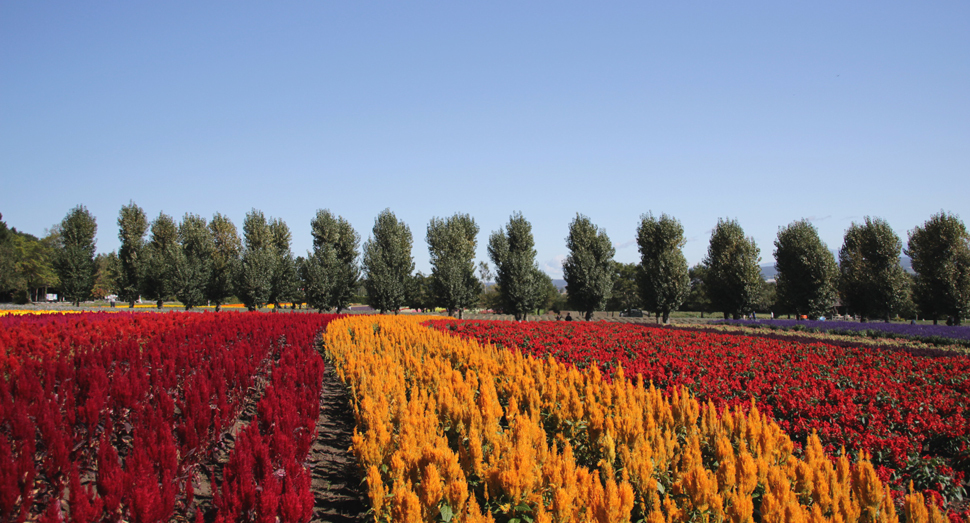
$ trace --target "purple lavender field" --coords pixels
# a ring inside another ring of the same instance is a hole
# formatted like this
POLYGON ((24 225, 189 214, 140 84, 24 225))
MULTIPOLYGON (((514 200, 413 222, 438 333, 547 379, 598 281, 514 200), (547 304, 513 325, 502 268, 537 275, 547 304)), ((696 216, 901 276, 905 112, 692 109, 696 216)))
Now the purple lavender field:
POLYGON ((947 338, 957 340, 970 341, 970 326, 922 325, 895 323, 873 322, 862 323, 856 322, 805 320, 720 320, 712 323, 719 324, 757 326, 786 329, 796 329, 800 328, 841 334, 856 333, 863 335, 872 335, 876 333, 880 333, 917 338, 947 338))

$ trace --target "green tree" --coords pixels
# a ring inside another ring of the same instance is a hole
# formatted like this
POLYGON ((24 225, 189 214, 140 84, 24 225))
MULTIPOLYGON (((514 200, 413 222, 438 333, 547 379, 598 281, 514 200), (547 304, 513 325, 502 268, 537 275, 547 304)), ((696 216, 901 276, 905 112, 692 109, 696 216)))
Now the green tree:
POLYGON ((96 254, 95 261, 96 269, 95 284, 92 290, 92 297, 96 299, 101 300, 113 294, 116 294, 120 288, 121 276, 121 266, 119 256, 113 251, 107 254, 102 253, 96 254))
POLYGON ((396 312, 406 303, 408 288, 411 282, 414 265, 412 254, 412 233, 407 225, 398 221, 396 217, 388 208, 378 215, 372 231, 373 235, 363 246, 363 268, 366 275, 365 285, 368 297, 368 303, 383 314, 390 310, 396 312))
POLYGON ((120 300, 127 302, 132 309, 140 295, 141 284, 140 277, 144 270, 143 252, 146 245, 145 236, 148 229, 148 221, 145 212, 133 202, 121 208, 118 219, 120 247, 118 253, 120 265, 120 278, 118 295, 120 300))
POLYGON ((94 286, 96 266, 94 262, 97 226, 95 218, 82 204, 71 210, 60 223, 59 230, 58 254, 56 258, 55 266, 60 282, 61 290, 64 296, 75 305, 79 305, 81 301, 88 299, 94 286))
POLYGON ((211 278, 214 243, 212 236, 205 219, 201 216, 187 213, 183 218, 178 228, 178 239, 180 247, 176 253, 173 266, 174 289, 176 298, 180 301, 187 310, 203 304, 206 300, 206 294, 211 278))
POLYGON ((239 297, 248 310, 253 311, 264 306, 269 302, 272 290, 273 276, 276 261, 273 234, 265 216, 261 211, 253 209, 246 215, 243 225, 243 234, 244 248, 241 258, 241 266, 237 276, 236 288, 239 297))
POLYGON ((687 262, 681 251, 686 242, 681 223, 675 219, 663 213, 658 220, 651 214, 641 215, 641 222, 637 230, 637 241, 641 259, 638 274, 638 280, 640 295, 646 309, 653 311, 665 324, 669 321, 670 312, 677 309, 686 299, 690 291, 690 280, 687 262))
POLYGON ((713 309, 722 311, 726 320, 730 315, 739 320, 741 315, 752 311, 761 297, 762 279, 760 273, 760 251, 753 238, 745 237, 743 230, 736 220, 719 219, 711 238, 707 255, 703 262, 707 270, 704 282, 713 309))
POLYGON ((2 213, 0 213, 0 294, 5 294, 11 291, 15 287, 14 268, 14 260, 13 247, 10 240, 11 235, 8 226, 2 219, 2 213))
POLYGON ((445 219, 433 218, 428 225, 426 239, 428 244, 432 269, 431 278, 432 293, 435 304, 445 308, 451 317, 457 309, 460 319, 463 310, 472 306, 477 299, 481 287, 475 275, 476 268, 474 259, 477 243, 478 226, 470 215, 457 213, 453 216, 445 219))
POLYGON ((411 278, 408 288, 406 303, 409 308, 425 311, 434 311, 436 306, 432 278, 419 271, 411 278))
POLYGON ((959 326, 970 313, 970 236, 963 222, 956 215, 940 211, 919 227, 910 232, 906 253, 912 260, 912 265, 916 275, 913 287, 913 301, 925 317, 932 317, 935 325, 939 316, 950 316, 959 326))
POLYGON ((688 272, 691 287, 685 303, 687 310, 701 312, 702 319, 705 313, 709 313, 713 310, 710 299, 707 294, 707 290, 704 281, 707 276, 707 267, 702 263, 690 268, 688 272))
POLYGON ((614 272, 613 259, 615 250, 605 230, 594 225, 589 218, 578 213, 569 226, 569 233, 566 239, 566 245, 569 253, 563 263, 563 275, 566 282, 567 297, 569 305, 584 313, 586 321, 591 320, 594 310, 601 310, 612 293, 614 272))
POLYGON ((507 314, 512 314, 517 321, 526 319, 527 314, 535 310, 545 299, 541 285, 543 275, 535 261, 536 252, 530 223, 517 211, 511 217, 504 231, 500 229, 491 234, 488 247, 489 255, 496 269, 496 283, 501 297, 502 309, 507 314))
POLYGON ((228 217, 216 213, 208 225, 213 244, 209 281, 207 286, 206 295, 207 299, 214 304, 217 312, 221 310, 221 305, 235 293, 235 282, 240 266, 240 253, 242 249, 241 241, 236 227, 228 217))
POLYGON ((304 292, 308 305, 321 311, 325 309, 336 309, 337 313, 349 306, 356 293, 360 278, 360 270, 358 265, 360 236, 345 218, 335 216, 328 210, 318 210, 311 222, 311 232, 313 236, 313 252, 309 253, 300 271, 304 287, 304 292))
POLYGON ((565 309, 568 304, 568 299, 560 291, 556 286, 550 276, 544 272, 540 271, 538 276, 539 284, 539 294, 540 298, 537 307, 537 313, 542 313, 542 311, 550 311, 558 313, 565 309))
POLYGON ((35 236, 12 229, 8 232, 7 247, 6 252, 0 253, 5 259, 7 285, 0 290, 15 291, 25 302, 38 300, 41 290, 50 287, 57 286, 59 282, 55 268, 56 253, 55 246, 59 238, 57 234, 52 234, 39 241, 35 236))
POLYGON ((777 271, 775 292, 777 303, 787 311, 815 319, 825 314, 834 306, 837 296, 838 266, 832 253, 821 240, 815 227, 808 220, 800 220, 780 229, 774 244, 775 267, 777 271))
POLYGON ((159 216, 150 223, 150 238, 142 253, 144 260, 143 272, 140 278, 143 296, 155 302, 158 309, 162 309, 164 301, 171 298, 176 292, 175 266, 181 250, 178 241, 178 228, 174 219, 170 216, 160 212, 159 216))
POLYGON ((291 250, 291 232, 283 220, 277 218, 270 221, 270 230, 272 238, 272 251, 274 259, 270 296, 268 302, 274 304, 274 312, 278 311, 282 302, 292 302, 297 300, 300 294, 300 279, 294 257, 291 250))
POLYGON ((639 265, 634 263, 627 263, 615 262, 613 270, 613 285, 612 294, 606 305, 606 309, 612 311, 623 311, 633 308, 639 308, 641 305, 637 280, 637 274, 639 270, 639 265))
POLYGON ((840 266, 839 288, 843 304, 851 311, 860 315, 862 321, 871 318, 881 318, 888 322, 891 315, 899 310, 905 298, 907 280, 899 261, 902 242, 885 220, 867 217, 862 225, 853 222, 845 234, 844 242, 839 254, 840 266))

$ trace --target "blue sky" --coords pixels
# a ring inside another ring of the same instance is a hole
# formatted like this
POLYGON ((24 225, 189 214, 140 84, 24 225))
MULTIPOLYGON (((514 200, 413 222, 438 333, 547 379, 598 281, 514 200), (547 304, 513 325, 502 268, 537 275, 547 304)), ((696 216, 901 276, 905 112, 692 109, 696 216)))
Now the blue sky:
POLYGON ((0 211, 6 224, 39 236, 80 203, 98 217, 98 251, 117 249, 117 212, 131 199, 151 216, 226 213, 238 226, 252 207, 285 220, 293 232, 296 255, 312 247, 308 224, 317 209, 327 208, 348 219, 366 240, 378 213, 387 207, 412 228, 417 269, 429 272, 425 232, 429 219, 467 212, 480 224, 479 257, 486 260, 488 235, 520 210, 533 225, 540 267, 559 278, 568 225, 578 211, 608 231, 621 262, 638 261, 634 233, 642 213, 669 213, 684 224, 688 263, 700 263, 718 217, 736 218, 761 248, 763 263, 771 263, 777 228, 804 217, 813 220, 827 246, 836 251, 849 224, 867 215, 886 218, 905 242, 909 231, 941 209, 970 217, 970 3, 738 2, 41 2, 0 2, 0 211))

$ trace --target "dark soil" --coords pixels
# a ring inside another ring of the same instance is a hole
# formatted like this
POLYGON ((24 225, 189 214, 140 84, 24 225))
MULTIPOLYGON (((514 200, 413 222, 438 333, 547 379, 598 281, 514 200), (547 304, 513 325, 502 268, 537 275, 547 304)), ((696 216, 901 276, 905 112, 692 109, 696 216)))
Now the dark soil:
MULTIPOLYGON (((355 423, 348 390, 335 374, 332 364, 327 363, 320 398, 320 413, 316 425, 317 439, 312 446, 307 461, 312 473, 311 489, 316 499, 311 523, 364 523, 368 521, 367 512, 369 504, 355 457, 350 450, 355 423)), ((268 381, 263 377, 247 402, 240 417, 232 427, 224 433, 211 456, 200 464, 197 470, 204 471, 195 475, 195 491, 194 510, 201 510, 207 523, 215 520, 210 474, 214 475, 217 482, 222 482, 222 471, 226 464, 238 433, 255 418, 256 406, 268 381)), ((183 507, 171 519, 174 523, 192 521, 191 517, 183 507)))
POLYGON ((359 469, 355 457, 350 450, 355 422, 348 391, 333 370, 333 364, 327 363, 320 400, 320 415, 317 422, 317 439, 312 447, 308 462, 312 468, 312 480, 311 489, 315 497, 315 502, 313 522, 342 523, 362 523, 368 521, 366 513, 369 505, 359 469))

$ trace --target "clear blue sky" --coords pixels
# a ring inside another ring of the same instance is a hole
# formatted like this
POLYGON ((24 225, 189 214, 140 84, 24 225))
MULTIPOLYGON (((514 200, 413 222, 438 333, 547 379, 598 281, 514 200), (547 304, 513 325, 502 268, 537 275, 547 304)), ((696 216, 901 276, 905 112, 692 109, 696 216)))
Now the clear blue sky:
POLYGON ((688 263, 701 262, 718 217, 737 218, 769 264, 778 228, 800 218, 812 219, 831 250, 839 249, 846 226, 866 215, 886 218, 902 238, 936 212, 947 209, 970 221, 970 4, 966 2, 282 2, 34 2, 13 0, 0 3, 0 210, 8 225, 39 236, 79 203, 98 217, 98 251, 117 249, 117 212, 132 199, 151 216, 226 213, 239 227, 251 207, 285 220, 293 232, 295 255, 310 249, 309 221, 317 209, 327 208, 348 219, 366 240, 378 213, 387 207, 412 228, 417 269, 429 272, 425 232, 429 219, 467 212, 480 224, 479 257, 485 260, 488 236, 518 210, 532 223, 541 268, 559 278, 568 225, 578 211, 605 229, 617 247, 617 261, 636 262, 635 229, 643 212, 669 213, 685 225, 688 263))

